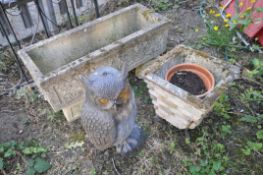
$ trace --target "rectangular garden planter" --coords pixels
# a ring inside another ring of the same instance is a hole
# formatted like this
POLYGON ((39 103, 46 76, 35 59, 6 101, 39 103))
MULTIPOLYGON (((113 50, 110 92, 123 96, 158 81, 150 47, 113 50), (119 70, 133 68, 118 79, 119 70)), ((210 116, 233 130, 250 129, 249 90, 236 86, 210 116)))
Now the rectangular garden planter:
POLYGON ((88 74, 96 68, 103 65, 110 65, 119 69, 125 62, 129 70, 133 69, 138 66, 159 55, 166 50, 169 22, 166 18, 154 12, 139 4, 135 4, 75 28, 71 30, 42 41, 18 51, 19 55, 45 98, 56 112, 62 108, 68 120, 70 121, 78 117, 80 108, 84 97, 84 93, 81 87, 78 79, 79 75, 88 74))
POLYGON ((182 45, 180 45, 175 48, 164 55, 141 66, 136 71, 138 78, 143 78, 147 85, 157 115, 164 119, 173 125, 180 129, 192 129, 199 125, 208 112, 212 109, 213 104, 218 97, 227 87, 230 82, 240 77, 240 67, 236 65, 232 65, 222 60, 208 55, 207 53, 195 50, 182 45), (194 63, 205 67, 214 75, 215 81, 215 89, 203 98, 199 98, 165 80, 165 75, 168 69, 177 64, 181 64, 182 63, 194 63))

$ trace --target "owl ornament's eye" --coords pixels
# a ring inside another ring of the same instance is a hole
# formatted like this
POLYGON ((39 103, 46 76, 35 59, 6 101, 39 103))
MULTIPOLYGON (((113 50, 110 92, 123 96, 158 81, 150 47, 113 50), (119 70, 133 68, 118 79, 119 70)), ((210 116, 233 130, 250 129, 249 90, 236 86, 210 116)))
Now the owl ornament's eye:
POLYGON ((130 91, 129 87, 125 87, 121 92, 118 97, 118 100, 122 100, 121 101, 126 103, 128 101, 130 97, 130 91))
POLYGON ((104 98, 102 98, 98 100, 100 104, 101 105, 105 106, 106 105, 109 103, 109 100, 104 98))

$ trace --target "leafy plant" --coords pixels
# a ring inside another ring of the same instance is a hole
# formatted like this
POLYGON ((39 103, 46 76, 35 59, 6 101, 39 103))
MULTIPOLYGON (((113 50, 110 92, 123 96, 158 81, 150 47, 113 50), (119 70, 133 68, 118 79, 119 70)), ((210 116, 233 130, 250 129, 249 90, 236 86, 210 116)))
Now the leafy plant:
POLYGON ((263 145, 262 143, 255 142, 249 141, 247 141, 247 143, 244 149, 243 147, 241 150, 242 151, 244 155, 248 156, 253 152, 251 151, 257 152, 262 151, 263 145))
POLYGON ((189 137, 186 137, 184 141, 186 142, 184 143, 188 145, 192 142, 191 141, 189 137))
MULTIPOLYGON (((39 145, 35 142, 31 142, 27 143, 23 142, 19 143, 15 141, 11 141, 0 144, 0 170, 6 173, 6 171, 12 171, 12 167, 17 164, 15 164, 14 160, 16 161, 19 166, 20 164, 19 160, 23 160, 23 164, 24 163, 26 168, 25 173, 27 175, 34 175, 43 173, 47 171, 51 166, 48 161, 44 159, 45 155, 48 150, 45 148, 39 145)), ((20 168, 18 169, 21 169, 21 165, 20 168)))
POLYGON ((241 121, 249 123, 254 124, 258 123, 256 124, 261 124, 263 121, 263 114, 259 114, 255 116, 251 115, 246 115, 240 118, 240 122, 241 121))
POLYGON ((263 76, 263 61, 259 59, 255 58, 254 57, 251 61, 252 70, 249 70, 248 73, 247 73, 250 78, 261 77, 263 76))
POLYGON ((221 132, 223 136, 225 136, 229 134, 231 134, 231 125, 222 125, 221 128, 221 132))
MULTIPOLYGON (((260 11, 262 9, 254 9, 253 7, 246 10, 242 12, 238 9, 236 9, 236 14, 233 16, 227 13, 224 19, 221 16, 221 12, 215 8, 211 8, 211 5, 208 5, 208 8, 202 11, 202 16, 206 25, 207 33, 203 37, 200 43, 206 46, 210 46, 214 47, 219 48, 225 53, 225 58, 230 59, 228 60, 234 61, 239 58, 238 51, 249 48, 241 44, 241 40, 236 36, 236 33, 244 30, 248 26, 252 23, 256 23, 259 20, 263 20, 263 19, 258 19, 254 20, 251 15, 256 11, 260 11)), ((251 51, 257 50, 262 48, 254 42, 250 48, 251 51)))
POLYGON ((174 5, 170 2, 168 1, 170 0, 141 0, 144 2, 148 3, 151 7, 157 11, 163 11, 167 10, 173 6, 174 5))
POLYGON ((253 16, 251 15, 255 12, 262 12, 262 8, 255 8, 255 6, 253 5, 245 10, 241 12, 239 8, 240 6, 244 6, 241 4, 243 2, 239 2, 239 7, 237 5, 236 8, 236 12, 237 12, 231 19, 232 23, 230 23, 230 29, 233 29, 238 28, 242 31, 251 24, 253 23, 257 23, 259 21, 263 20, 263 18, 256 18, 253 16))
POLYGON ((66 147, 64 148, 70 149, 74 149, 78 147, 83 147, 84 143, 84 141, 76 141, 74 142, 69 142, 64 145, 66 147))
POLYGON ((8 49, 0 49, 0 72, 7 73, 9 71, 11 66, 15 64, 15 60, 13 56, 11 56, 11 51, 8 49))
POLYGON ((38 173, 41 174, 39 173, 43 173, 45 172, 52 167, 51 166, 46 160, 45 160, 41 158, 38 157, 34 159, 28 161, 28 168, 26 172, 26 175, 34 175, 38 173))
POLYGON ((21 150, 23 154, 28 155, 30 155, 42 153, 46 153, 47 151, 47 149, 43 147, 37 146, 27 146, 29 147, 25 147, 25 148, 21 150))
POLYGON ((213 105, 213 111, 214 111, 216 115, 224 117, 226 119, 230 119, 230 117, 229 113, 231 109, 229 102, 229 97, 227 95, 223 94, 222 94, 216 101, 213 105))
POLYGON ((198 137, 195 142, 197 145, 199 149, 196 150, 196 155, 200 156, 200 160, 196 163, 191 162, 187 161, 185 163, 191 175, 202 175, 207 174, 211 175, 222 174, 228 161, 228 157, 224 155, 225 153, 225 147, 223 144, 219 143, 215 140, 211 139, 209 134, 208 133, 207 128, 203 128, 205 129, 202 129, 202 136, 198 137))
POLYGON ((262 140, 263 140, 263 130, 260 130, 256 132, 257 139, 262 140))
POLYGON ((47 119, 51 122, 56 122, 58 120, 63 118, 64 116, 63 112, 62 111, 56 112, 55 112, 52 110, 48 110, 47 115, 47 119))
POLYGON ((254 116, 250 115, 246 115, 244 116, 239 120, 241 121, 254 124, 255 123, 257 123, 257 118, 254 116))
POLYGON ((235 32, 231 30, 230 30, 227 28, 223 27, 217 30, 215 30, 213 25, 211 24, 207 24, 207 31, 206 35, 203 36, 202 40, 201 40, 203 44, 216 47, 223 49, 230 48, 234 47, 235 48, 239 46, 234 43, 232 41, 233 36, 234 38, 235 32))
POLYGON ((255 103, 259 105, 259 104, 263 103, 263 91, 257 90, 252 89, 254 88, 250 88, 248 89, 242 94, 241 95, 241 101, 247 104, 251 103, 255 103))
POLYGON ((96 169, 94 168, 93 167, 90 171, 90 175, 96 175, 97 173, 96 174, 96 169))
POLYGON ((16 93, 16 98, 19 99, 25 98, 26 102, 28 103, 32 103, 36 101, 38 99, 39 95, 36 91, 30 88, 20 88, 22 89, 18 89, 16 93))
POLYGON ((176 141, 172 141, 172 143, 171 141, 168 147, 168 150, 170 154, 174 153, 176 149, 176 144, 177 146, 176 141))
POLYGON ((149 95, 144 95, 148 93, 148 89, 146 83, 142 81, 137 81, 137 79, 130 79, 131 85, 135 93, 136 97, 139 97, 144 103, 149 104, 151 103, 151 99, 149 95))

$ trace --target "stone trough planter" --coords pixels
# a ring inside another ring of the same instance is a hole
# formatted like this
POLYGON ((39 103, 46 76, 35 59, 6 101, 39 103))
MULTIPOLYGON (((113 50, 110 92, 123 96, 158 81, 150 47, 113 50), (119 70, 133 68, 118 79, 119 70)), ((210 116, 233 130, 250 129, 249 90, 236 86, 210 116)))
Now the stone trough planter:
POLYGON ((175 48, 164 55, 143 65, 136 70, 137 75, 139 78, 143 78, 147 85, 157 115, 164 119, 173 125, 180 129, 193 129, 198 126, 206 115, 212 108, 213 104, 218 97, 227 87, 230 82, 240 77, 240 67, 235 65, 230 64, 214 57, 209 56, 207 53, 195 50, 182 45, 180 45, 175 48), (205 97, 201 98, 191 94, 166 80, 165 79, 166 72, 175 65, 183 63, 191 63, 201 65, 210 71, 213 75, 215 79, 215 85, 214 90, 210 91, 205 97))
POLYGON ((19 55, 45 98, 50 104, 55 111, 62 109, 68 121, 71 121, 79 117, 80 108, 84 99, 84 93, 79 81, 78 77, 83 74, 87 74, 99 66, 106 65, 110 65, 119 69, 125 62, 129 70, 133 69, 138 66, 159 55, 166 50, 169 23, 167 19, 139 4, 135 4, 126 8, 122 9, 103 17, 75 28, 71 30, 55 36, 49 39, 42 41, 18 51, 19 55))

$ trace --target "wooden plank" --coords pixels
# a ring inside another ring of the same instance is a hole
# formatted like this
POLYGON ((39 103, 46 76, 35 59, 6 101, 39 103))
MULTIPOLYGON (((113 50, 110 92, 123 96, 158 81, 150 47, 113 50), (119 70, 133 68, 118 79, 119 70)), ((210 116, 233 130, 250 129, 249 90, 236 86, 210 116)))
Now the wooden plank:
POLYGON ((180 129, 186 129, 188 125, 188 123, 187 123, 182 120, 181 121, 174 118, 166 114, 165 111, 161 110, 158 108, 156 111, 156 112, 159 116, 167 121, 173 125, 180 129))
POLYGON ((64 116, 65 116, 68 122, 71 122, 79 118, 81 113, 82 106, 84 102, 85 101, 80 100, 80 101, 74 104, 62 109, 63 111, 64 116))
MULTIPOLYGON (((160 88, 157 86, 153 88, 155 88, 155 90, 151 93, 155 94, 154 93, 158 95, 160 97, 161 95, 161 98, 167 101, 169 100, 169 103, 172 104, 176 104, 179 108, 184 109, 186 109, 188 111, 189 115, 193 115, 194 114, 198 116, 202 115, 205 111, 206 110, 198 109, 194 107, 190 104, 188 104, 184 101, 177 97, 173 95, 168 93, 169 92, 164 91, 160 88)), ((197 121, 200 118, 196 118, 197 121)), ((172 105, 171 107, 173 107, 172 105)))
POLYGON ((194 121, 191 121, 181 113, 179 112, 181 111, 175 111, 175 113, 168 108, 167 107, 167 106, 159 101, 155 101, 154 103, 153 101, 154 105, 158 106, 158 110, 164 111, 161 113, 165 114, 165 117, 172 118, 175 120, 178 120, 179 122, 180 124, 180 122, 186 124, 184 125, 188 125, 192 122, 194 121))

